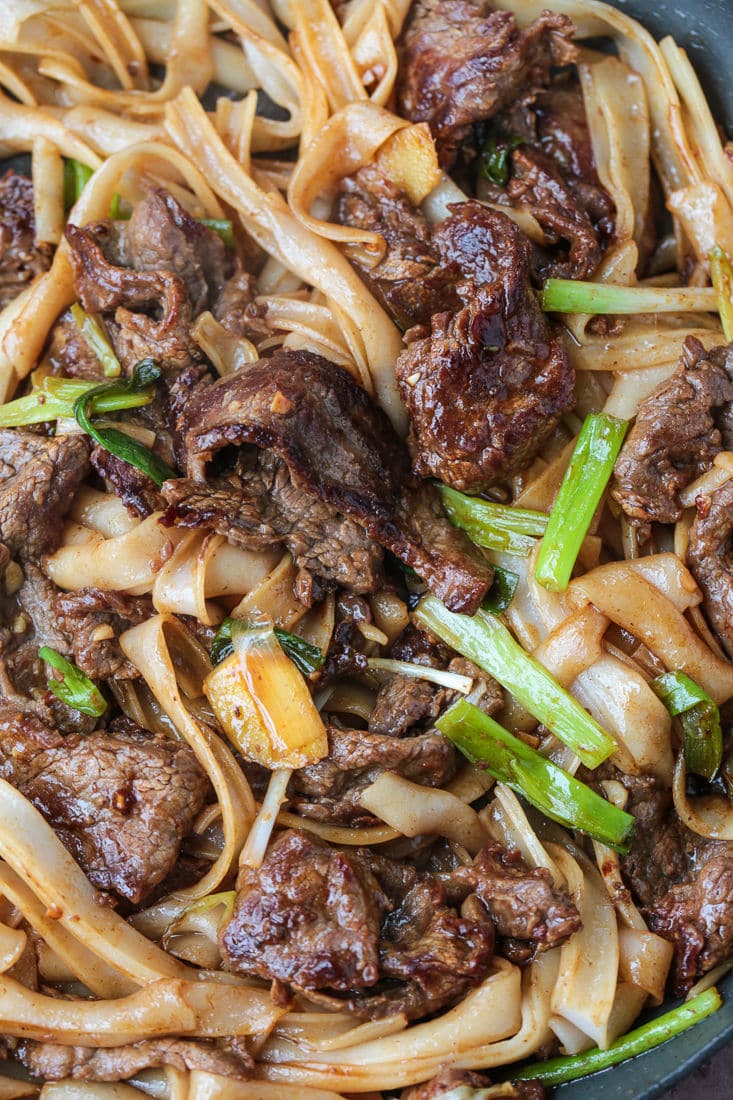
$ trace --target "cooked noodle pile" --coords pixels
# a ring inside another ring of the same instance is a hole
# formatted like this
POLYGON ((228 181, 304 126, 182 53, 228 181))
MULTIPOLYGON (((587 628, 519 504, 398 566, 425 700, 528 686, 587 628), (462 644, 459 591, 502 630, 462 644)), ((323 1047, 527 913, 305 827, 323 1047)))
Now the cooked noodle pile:
POLYGON ((592 1068, 648 1007, 691 993, 689 1023, 720 1003, 711 989, 733 957, 733 759, 726 706, 733 693, 733 165, 685 51, 598 0, 508 1, 497 11, 484 0, 7 0, 0 9, 0 154, 10 165, 0 187, 0 1048, 7 1059, 0 1097, 313 1098, 541 1097, 543 1086, 592 1068))

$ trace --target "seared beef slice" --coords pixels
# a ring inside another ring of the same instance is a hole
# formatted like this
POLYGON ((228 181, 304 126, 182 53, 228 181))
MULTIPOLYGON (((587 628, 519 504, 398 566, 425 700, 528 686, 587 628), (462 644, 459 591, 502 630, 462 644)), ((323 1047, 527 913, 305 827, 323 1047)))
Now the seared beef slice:
POLYGON ((8 170, 0 180, 0 309, 11 301, 36 277, 50 267, 53 251, 52 246, 44 243, 36 244, 33 199, 33 184, 29 178, 8 170))
POLYGON ((409 457, 385 416, 344 369, 312 353, 281 350, 195 394, 183 415, 188 472, 195 480, 167 482, 163 491, 170 504, 165 521, 186 526, 210 526, 242 545, 253 548, 284 541, 299 564, 327 581, 361 591, 373 591, 381 581, 379 546, 386 547, 408 564, 453 611, 473 612, 479 606, 491 581, 492 571, 485 559, 446 519, 433 486, 416 481, 410 472, 409 457), (225 457, 239 447, 230 475, 206 481, 213 459, 225 457))
POLYGON ((126 719, 119 720, 117 732, 98 732, 86 737, 74 735, 63 737, 43 724, 36 716, 7 701, 0 704, 0 775, 14 785, 41 812, 97 888, 114 892, 131 903, 138 903, 169 874, 178 857, 181 840, 190 831, 209 784, 190 747, 177 740, 153 736, 126 719))

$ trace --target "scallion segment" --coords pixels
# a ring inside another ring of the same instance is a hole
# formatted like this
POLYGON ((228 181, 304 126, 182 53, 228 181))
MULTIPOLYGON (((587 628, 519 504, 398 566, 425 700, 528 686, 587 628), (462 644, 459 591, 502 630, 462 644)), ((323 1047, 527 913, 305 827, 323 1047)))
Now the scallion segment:
POLYGON ((74 206, 94 171, 91 167, 77 160, 69 158, 64 161, 64 207, 68 211, 74 206))
POLYGON ((44 646, 39 649, 39 657, 63 676, 61 680, 53 678, 47 681, 47 687, 56 697, 69 706, 83 713, 96 717, 101 716, 106 709, 107 703, 98 688, 78 667, 52 648, 44 646))
POLYGON ((635 1056, 652 1050, 716 1012, 722 1006, 722 999, 717 989, 713 987, 673 1009, 618 1038, 605 1051, 595 1048, 583 1053, 531 1064, 518 1070, 512 1070, 508 1075, 512 1081, 521 1080, 540 1080, 547 1086, 556 1086, 608 1068, 635 1056))
POLYGON ((26 396, 0 406, 0 427, 19 427, 52 421, 61 418, 74 418, 74 405, 78 399, 97 391, 93 404, 93 412, 97 414, 106 413, 144 406, 152 400, 152 394, 146 389, 131 389, 127 381, 101 384, 94 382, 47 375, 38 387, 26 396))
POLYGON ((109 399, 112 393, 129 394, 133 395, 146 393, 149 401, 151 396, 150 388, 162 375, 161 369, 152 359, 146 359, 137 364, 130 379, 103 384, 88 391, 76 400, 73 407, 73 414, 80 426, 99 444, 112 454, 143 472, 159 487, 167 480, 177 476, 175 472, 145 446, 116 428, 100 428, 92 422, 91 416, 103 410, 105 398, 109 399))
POLYGON ((495 614, 501 613, 509 607, 516 591, 519 580, 518 574, 499 566, 493 565, 494 577, 492 585, 483 603, 483 609, 495 614))
POLYGON ((519 135, 515 135, 504 133, 492 133, 484 143, 479 156, 479 174, 498 186, 505 187, 509 178, 510 163, 509 159, 511 151, 523 143, 524 139, 519 135))
POLYGON ((719 709, 711 697, 682 671, 671 671, 660 676, 651 682, 651 687, 664 703, 671 716, 679 718, 684 734, 684 749, 685 765, 687 770, 711 780, 716 776, 722 764, 723 742, 719 709))
POLYGON ((233 249, 235 245, 233 229, 233 222, 223 219, 207 219, 199 219, 200 223, 218 234, 224 243, 228 248, 233 249))
POLYGON ((612 848, 624 852, 634 825, 633 816, 618 808, 506 730, 492 718, 466 700, 460 699, 436 721, 437 728, 472 762, 483 766, 496 779, 509 786, 547 816, 568 828, 579 830, 612 848))
MULTIPOLYGON (((303 675, 307 676, 320 669, 324 663, 324 656, 320 649, 296 635, 275 626, 274 633, 282 649, 303 675)), ((210 652, 212 664, 217 665, 233 653, 233 628, 238 620, 231 618, 226 618, 219 627, 215 635, 210 652)))
POLYGON ((105 377, 112 378, 120 377, 121 367, 102 322, 99 318, 86 312, 79 303, 74 303, 71 307, 71 313, 82 335, 95 353, 101 364, 105 377))
POLYGON ((541 294, 541 308, 547 312, 592 314, 629 314, 689 311, 716 311, 717 307, 714 289, 696 287, 668 288, 637 286, 621 286, 612 284, 585 282, 578 280, 550 279, 545 282, 541 294))
POLYGON ((564 591, 567 587, 579 552, 595 512, 606 488, 628 427, 627 422, 605 414, 590 414, 585 420, 550 515, 537 560, 535 575, 537 581, 550 591, 564 591))
POLYGON ((428 594, 421 599, 415 611, 415 618, 419 624, 486 671, 517 699, 519 703, 578 755, 586 767, 595 768, 613 753, 616 747, 614 741, 568 692, 563 689, 540 663, 524 651, 501 621, 491 613, 481 610, 473 617, 450 612, 435 596, 428 594))
POLYGON ((713 286, 717 296, 719 312, 724 335, 727 342, 733 341, 733 266, 727 253, 717 245, 710 253, 709 258, 713 286))
POLYGON ((439 490, 444 509, 453 524, 464 530, 476 545, 489 549, 527 556, 534 547, 536 539, 543 536, 549 519, 545 513, 496 503, 468 496, 445 485, 440 485, 439 490))

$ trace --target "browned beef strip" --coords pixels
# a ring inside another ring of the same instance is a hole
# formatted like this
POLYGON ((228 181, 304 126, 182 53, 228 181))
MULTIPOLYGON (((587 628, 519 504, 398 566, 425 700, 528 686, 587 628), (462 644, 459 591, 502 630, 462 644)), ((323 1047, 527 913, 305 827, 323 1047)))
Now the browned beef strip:
POLYGON ((90 454, 90 462, 93 469, 105 482, 107 490, 119 498, 131 514, 140 518, 145 518, 154 512, 165 508, 165 503, 155 483, 141 470, 113 454, 102 446, 95 446, 90 454))
POLYGON ((457 757, 452 745, 435 731, 402 738, 359 730, 351 730, 330 726, 328 730, 329 752, 320 762, 294 772, 289 789, 289 797, 295 809, 303 816, 322 821, 357 826, 374 823, 374 819, 359 803, 360 792, 387 769, 425 786, 442 786, 453 777, 457 769, 457 757))
POLYGON ((337 851, 312 834, 293 831, 282 834, 270 849, 262 866, 257 871, 242 865, 237 882, 237 899, 233 916, 220 935, 220 944, 225 964, 234 971, 287 982, 306 989, 326 988, 345 991, 373 986, 378 978, 378 939, 381 917, 387 901, 365 863, 350 853, 337 851))
POLYGON ((612 494, 632 521, 639 523, 656 522, 675 523, 683 513, 678 494, 709 468, 715 456, 722 448, 721 432, 716 423, 722 413, 729 411, 733 396, 733 350, 729 347, 706 352, 699 341, 689 336, 685 342, 681 360, 675 373, 639 405, 635 423, 628 435, 615 466, 615 482, 612 494))
POLYGON ((458 288, 466 306, 456 314, 440 313, 432 317, 429 334, 422 328, 413 329, 396 368, 402 396, 409 409, 415 472, 424 477, 437 477, 460 490, 479 491, 503 480, 527 465, 573 401, 574 374, 559 340, 554 337, 530 287, 528 244, 516 226, 503 215, 475 202, 454 206, 452 216, 437 229, 443 255, 474 275, 458 288))
POLYGON ((0 429, 0 539, 12 554, 28 560, 37 560, 42 553, 54 551, 61 537, 62 519, 70 507, 76 490, 89 470, 89 448, 86 436, 68 435, 50 438, 13 429, 0 429))
POLYGON ((83 336, 71 313, 67 310, 59 318, 52 329, 47 352, 52 367, 53 373, 74 378, 103 381, 104 377, 102 363, 83 336))
MULTIPOLYGON (((369 729, 372 733, 400 737, 414 727, 436 719, 440 713, 453 703, 460 694, 452 689, 440 688, 430 682, 397 674, 391 678, 381 687, 369 720, 369 729)), ((496 682, 471 662, 461 657, 455 657, 447 663, 448 671, 467 676, 474 681, 471 701, 486 713, 494 714, 503 706, 503 692, 496 682)))
POLYGON ((75 288, 83 306, 88 312, 108 314, 108 327, 116 353, 128 373, 138 361, 150 356, 172 368, 185 369, 202 356, 191 338, 192 308, 186 285, 178 275, 164 270, 138 272, 127 267, 112 265, 105 256, 101 242, 108 231, 108 223, 101 222, 83 228, 68 224, 65 233, 74 274, 75 288))
POLYGON ((113 1082, 127 1080, 143 1070, 161 1067, 169 1067, 184 1071, 198 1070, 233 1078, 246 1078, 252 1067, 251 1059, 233 1054, 207 1043, 181 1039, 160 1038, 142 1041, 109 1049, 24 1041, 18 1046, 17 1055, 32 1077, 45 1081, 57 1081, 67 1079, 98 1082, 113 1082))
POLYGON ((381 857, 375 858, 366 850, 337 851, 318 838, 299 832, 286 832, 277 839, 259 870, 241 869, 238 884, 238 895, 233 917, 219 937, 226 966, 238 972, 286 982, 318 998, 329 1007, 346 1009, 371 1018, 403 1011, 412 1019, 434 1012, 455 1002, 488 973, 492 955, 493 931, 491 924, 465 920, 447 906, 441 886, 435 881, 381 857), (345 999, 334 996, 337 992, 349 994, 345 999))
POLYGON ((148 597, 135 597, 119 591, 104 591, 94 588, 84 588, 73 592, 59 592, 55 599, 55 609, 60 628, 71 640, 74 661, 85 674, 96 680, 133 678, 139 676, 138 669, 127 660, 119 647, 119 634, 149 618, 153 615, 152 603, 148 597))
POLYGON ((49 269, 53 255, 52 245, 45 243, 36 243, 33 198, 33 185, 30 179, 9 169, 0 179, 0 309, 11 301, 38 275, 49 269))
MULTIPOLYGON (((320 532, 295 532, 283 539, 293 550, 299 565, 322 542, 344 544, 340 537, 345 521, 358 525, 373 542, 385 547, 415 569, 428 586, 454 611, 475 612, 491 583, 492 569, 468 540, 447 521, 433 487, 416 482, 410 473, 408 456, 386 417, 346 370, 311 352, 278 350, 270 359, 257 362, 194 395, 183 415, 189 475, 203 484, 210 461, 224 448, 254 446, 270 451, 286 466, 289 478, 283 480, 283 465, 259 462, 259 472, 272 478, 268 501, 279 513, 277 522, 307 506, 309 518, 324 517, 320 532), (315 509, 314 502, 329 510, 315 509), (305 544, 294 541, 305 536, 305 544)), ((166 522, 210 526, 213 518, 181 508, 178 487, 169 481, 162 491, 172 502, 166 522)), ((250 492, 248 477, 239 477, 230 509, 239 524, 243 498, 241 494, 250 492)), ((328 562, 321 572, 315 560, 308 565, 329 581, 328 562)), ((363 591, 372 590, 373 576, 353 588, 363 591)), ((230 517, 228 528, 237 536, 230 517)))
POLYGON ((704 595, 704 607, 707 618, 729 655, 733 657, 733 481, 727 481, 708 498, 702 497, 698 499, 696 517, 690 530, 687 552, 687 562, 704 595))
POLYGON ((88 737, 73 735, 63 737, 42 723, 36 715, 6 700, 0 704, 0 773, 38 808, 97 888, 115 892, 136 905, 172 870, 181 844, 203 802, 209 784, 191 749, 181 741, 152 736, 127 719, 118 720, 114 732, 97 732, 88 737))
POLYGON ((448 168, 455 162, 459 147, 469 134, 474 123, 487 121, 532 88, 547 84, 552 64, 564 64, 574 59, 575 51, 570 41, 573 23, 565 16, 544 12, 524 32, 518 29, 514 15, 505 11, 493 11, 487 0, 417 0, 413 4, 402 38, 397 95, 399 113, 414 122, 428 121, 437 145, 442 166, 448 168))
MULTIPOLYGON (((404 1090, 401 1094, 401 1100, 438 1100, 449 1097, 455 1092, 457 1096, 463 1096, 462 1089, 475 1090, 485 1089, 491 1085, 490 1078, 485 1074, 450 1068, 441 1070, 437 1075, 424 1083, 404 1090)), ((504 1085, 506 1091, 501 1094, 506 1100, 545 1100, 545 1090, 540 1081, 522 1081, 504 1085)), ((471 1091, 467 1095, 473 1095, 471 1091)))
POLYGON ((637 823, 629 854, 621 859, 624 876, 641 906, 650 928, 674 943, 676 954, 673 989, 676 996, 686 992, 697 978, 733 955, 733 843, 709 841, 693 833, 681 824, 672 810, 670 792, 653 779, 618 775, 630 793, 628 808, 635 816, 637 823))
POLYGON ((461 304, 454 287, 462 274, 455 263, 442 263, 440 254, 424 215, 409 201, 408 197, 374 166, 370 164, 340 181, 333 217, 339 223, 377 233, 384 237, 386 245, 385 255, 376 266, 356 265, 362 277, 398 324, 405 329, 417 324, 428 324, 433 313, 450 309, 457 310, 461 304))

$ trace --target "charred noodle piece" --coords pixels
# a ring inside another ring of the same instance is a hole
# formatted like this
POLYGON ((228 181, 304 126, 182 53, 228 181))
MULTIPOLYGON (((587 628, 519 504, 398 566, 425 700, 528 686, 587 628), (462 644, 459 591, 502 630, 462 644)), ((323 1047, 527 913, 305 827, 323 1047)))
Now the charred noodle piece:
POLYGON ((678 494, 708 469, 723 446, 721 417, 729 416, 733 393, 733 350, 729 347, 719 347, 707 352, 696 338, 687 337, 678 369, 668 380, 660 384, 639 406, 636 419, 615 466, 615 483, 612 494, 629 517, 636 523, 658 522, 671 523, 678 521, 683 511, 678 494))
POLYGON ((710 498, 700 498, 695 519, 691 527, 687 552, 687 562, 704 595, 704 608, 709 621, 729 655, 733 655, 733 480, 729 480, 717 489, 710 498))
POLYGON ((25 560, 37 560, 44 553, 55 549, 61 536, 61 520, 70 507, 75 491, 89 471, 89 447, 86 439, 80 435, 69 435, 50 438, 11 429, 0 429, 0 538, 12 555, 18 555, 25 560))
MULTIPOLYGON (((277 457, 288 470, 290 485, 308 501, 316 501, 330 522, 350 523, 365 531, 369 539, 387 548, 410 566, 451 608, 476 610, 491 584, 492 569, 479 553, 445 518, 435 488, 415 480, 410 472, 408 456, 385 416, 344 369, 312 353, 277 350, 275 354, 215 383, 194 396, 183 414, 188 474, 198 479, 204 501, 207 467, 222 448, 254 445, 277 457)), ((183 525, 217 525, 218 519, 182 513, 183 525)), ((296 532, 283 537, 301 564, 296 532)), ((177 482, 168 483, 163 494, 176 500, 177 482)), ((168 512, 167 521, 175 524, 179 510, 175 502, 168 512)), ((233 487, 234 502, 247 488, 233 487)), ((225 482, 218 481, 217 490, 225 489, 225 482)))
POLYGON ((438 146, 441 165, 449 169, 456 160, 460 144, 469 136, 474 123, 485 122, 523 96, 530 96, 535 87, 549 83, 550 66, 574 61, 575 50, 570 40, 573 25, 566 16, 544 12, 524 31, 519 31, 513 14, 505 11, 493 11, 487 0, 416 0, 403 33, 397 93, 399 114, 415 122, 427 121, 438 146))
POLYGON ((509 218, 475 202, 458 204, 436 232, 444 259, 454 261, 467 276, 459 290, 465 306, 458 313, 437 313, 432 317, 429 332, 419 326, 406 335, 408 346, 396 363, 400 390, 410 415, 414 469, 421 477, 435 477, 464 492, 479 491, 506 479, 529 464, 562 415, 573 406, 574 374, 559 340, 554 337, 530 287, 529 244, 509 218))
POLYGON ((188 746, 178 740, 152 736, 127 719, 116 720, 114 732, 98 732, 86 737, 71 734, 64 738, 33 715, 5 700, 0 707, 0 773, 41 811, 95 886, 137 904, 174 869, 183 837, 189 832, 207 791, 208 781, 188 746))
POLYGON ((33 184, 29 179, 9 169, 0 179, 0 309, 11 301, 38 275, 49 269, 53 255, 53 247, 44 243, 37 244, 35 240, 35 224, 33 200, 33 184))

